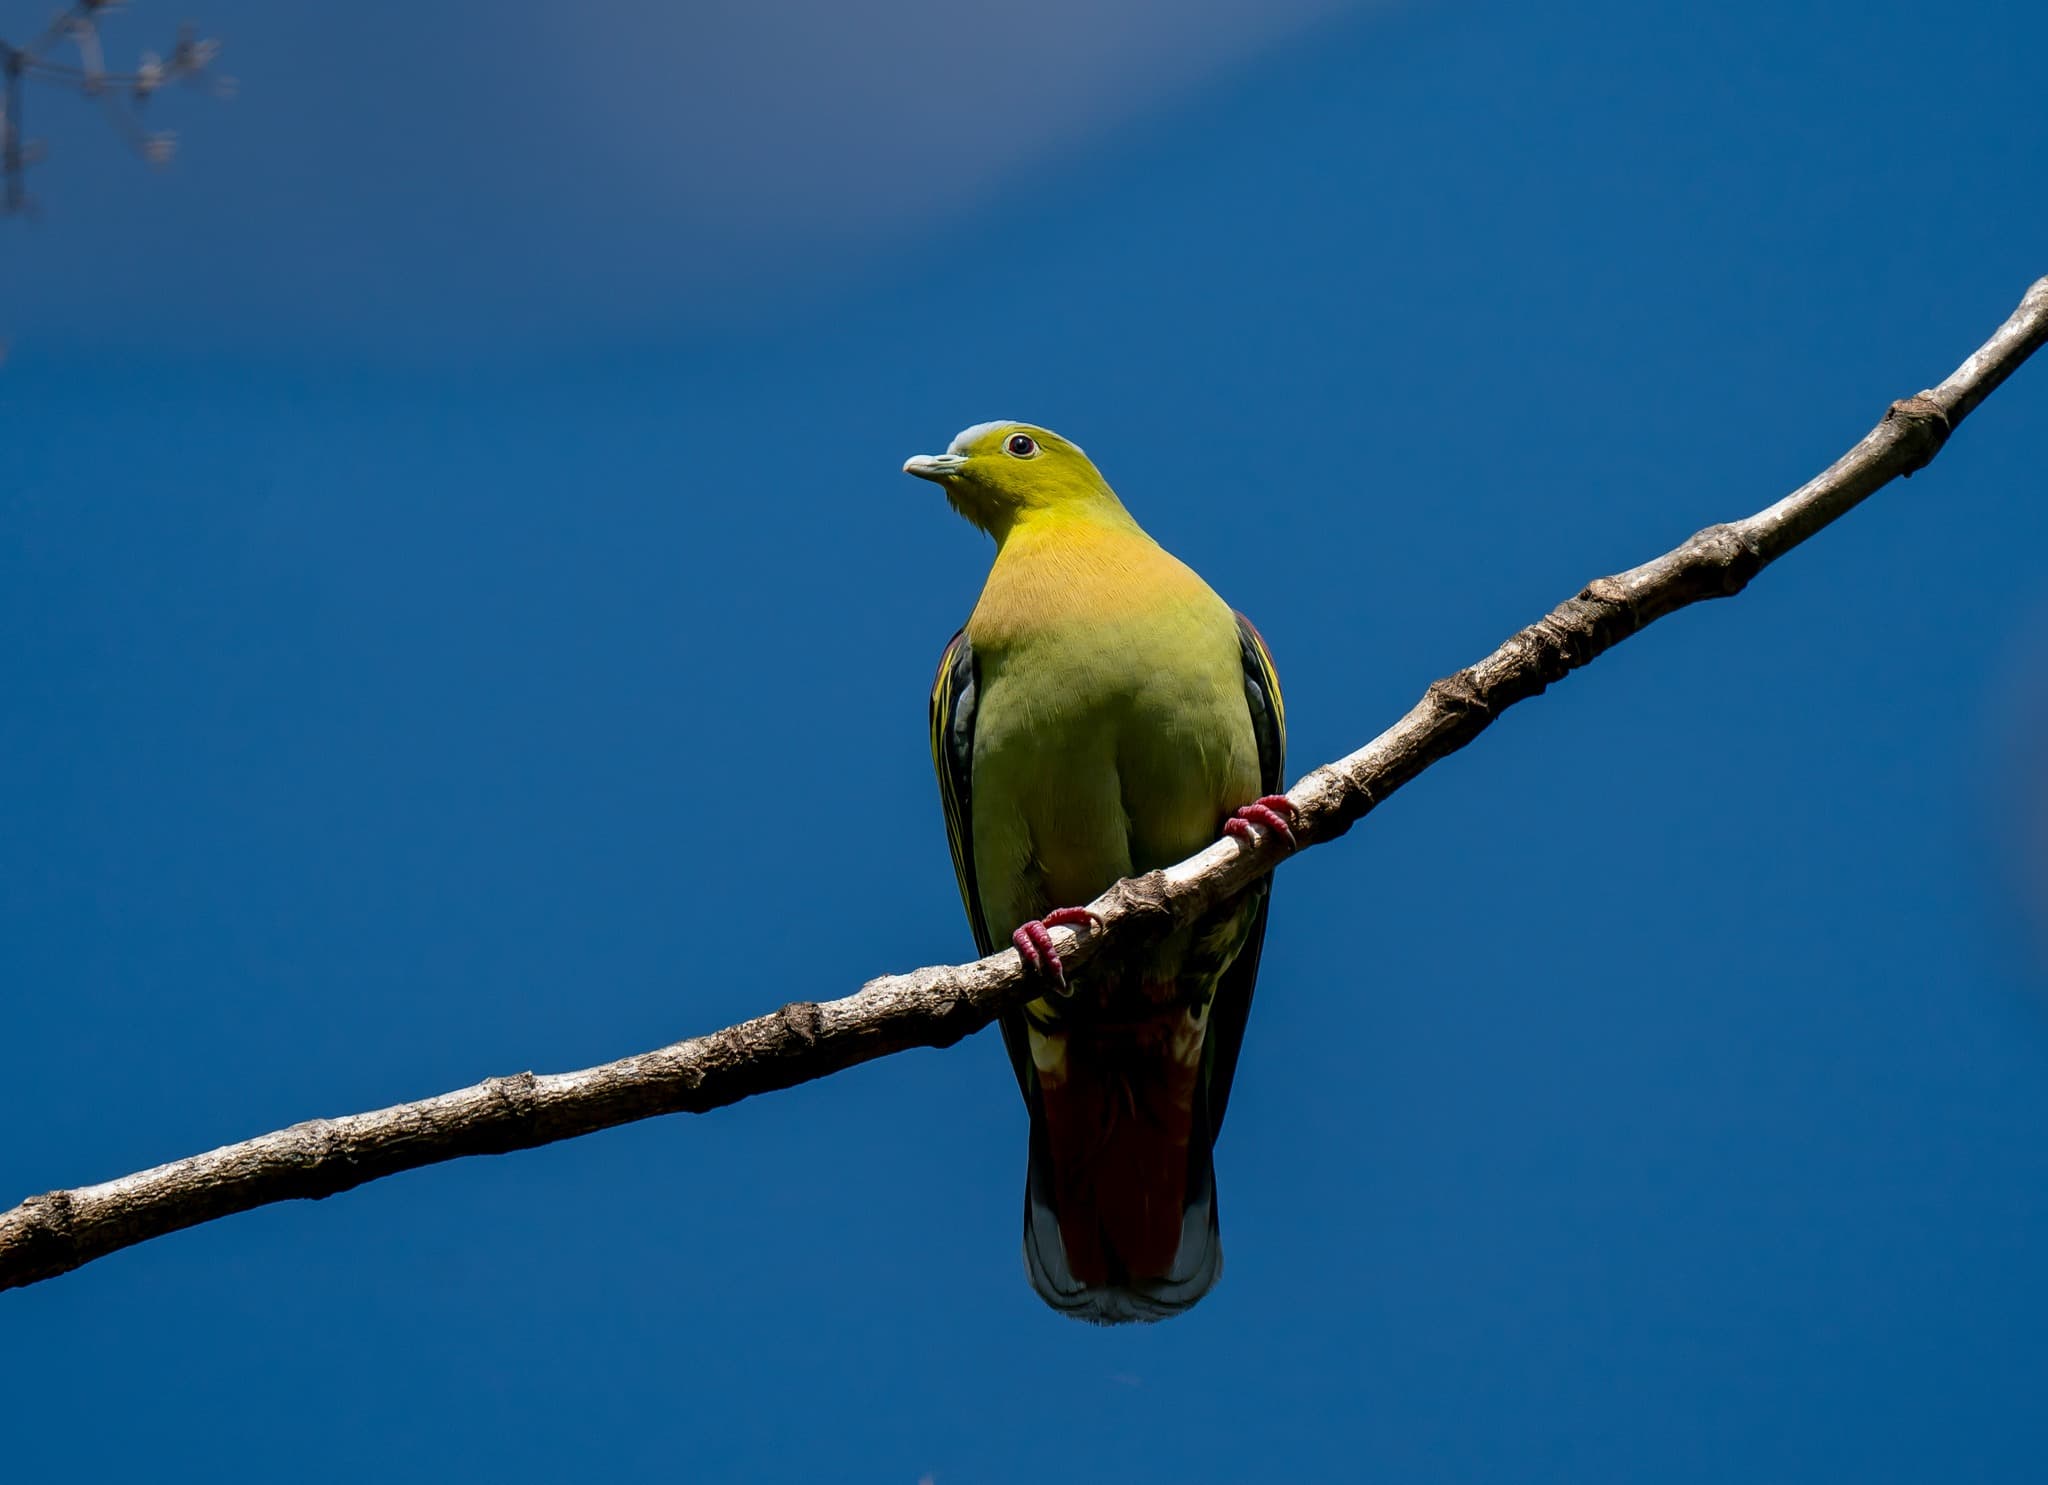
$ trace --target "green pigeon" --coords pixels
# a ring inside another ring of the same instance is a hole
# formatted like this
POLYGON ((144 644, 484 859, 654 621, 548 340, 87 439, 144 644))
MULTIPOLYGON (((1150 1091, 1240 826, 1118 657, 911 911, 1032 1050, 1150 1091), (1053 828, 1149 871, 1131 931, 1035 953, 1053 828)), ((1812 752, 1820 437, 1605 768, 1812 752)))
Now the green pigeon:
POLYGON ((943 454, 912 458, 905 471, 940 484, 955 510, 995 539, 996 557, 971 616, 943 653, 931 699, 931 741, 956 873, 980 952, 1013 943, 1041 993, 1002 1019, 1003 1036, 1031 1119, 1023 1250, 1032 1287, 1055 1310, 1099 1324, 1159 1319, 1189 1308, 1217 1282, 1222 1262, 1212 1150, 1224 1114, 1250 1008, 1267 914, 1268 880, 1124 964, 1067 974, 1047 930, 1089 921, 1084 905, 1119 879, 1175 864, 1227 833, 1258 849, 1293 847, 1284 782, 1284 709, 1272 661, 1257 630, 1138 525, 1080 447, 1039 426, 1002 420, 965 429, 943 454))

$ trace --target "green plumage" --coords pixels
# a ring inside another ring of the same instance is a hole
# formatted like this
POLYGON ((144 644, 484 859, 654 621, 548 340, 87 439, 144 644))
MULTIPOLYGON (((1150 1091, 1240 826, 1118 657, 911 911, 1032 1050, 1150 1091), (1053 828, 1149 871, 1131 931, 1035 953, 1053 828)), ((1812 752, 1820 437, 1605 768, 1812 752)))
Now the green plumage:
MULTIPOLYGON (((1280 788, 1284 727, 1277 683, 1257 632, 1137 526, 1079 449, 1031 425, 998 424, 967 430, 948 454, 905 466, 944 483, 956 508, 996 537, 999 552, 972 617, 945 654, 932 700, 933 746, 963 898, 983 952, 1054 908, 1088 902, 1117 879, 1176 863, 1215 840, 1234 808, 1280 788)), ((1250 1000, 1267 900, 1262 888, 1152 948, 1137 966, 1077 977, 1069 995, 1038 998, 1003 1026, 1034 1126, 1025 1247, 1033 1285, 1055 1307, 1098 1321, 1159 1318, 1195 1302, 1221 1268, 1209 1147, 1219 1126, 1250 1000)))

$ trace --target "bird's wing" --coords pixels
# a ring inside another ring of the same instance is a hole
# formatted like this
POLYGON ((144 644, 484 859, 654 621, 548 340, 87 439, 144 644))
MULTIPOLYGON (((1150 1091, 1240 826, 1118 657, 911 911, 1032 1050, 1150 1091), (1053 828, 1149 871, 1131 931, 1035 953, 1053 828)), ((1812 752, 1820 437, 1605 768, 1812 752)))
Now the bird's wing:
MULTIPOLYGON (((975 725, 980 694, 979 667, 964 627, 949 643, 939 663, 930 702, 931 746, 958 884, 979 954, 988 955, 994 948, 977 887, 972 834, 972 767, 975 725)), ((1030 1053, 1020 1012, 1002 1017, 1003 1036, 1021 1089, 1030 1097, 1030 1053)))
MULTIPOLYGON (((1220 978, 1212 1005, 1208 1038, 1207 1108, 1212 1139, 1221 1126, 1252 1001, 1267 918, 1268 898, 1265 881, 1260 884, 1261 899, 1241 950, 1220 978)), ((1271 656, 1256 628, 1241 614, 1236 615, 1245 694, 1258 749, 1262 793, 1275 794, 1285 790, 1285 716, 1281 690, 1271 656)))
POLYGON ((977 894, 971 828, 972 757, 979 685, 977 662, 964 627, 949 642, 939 663, 930 700, 930 741, 957 882, 980 954, 986 955, 992 948, 977 894))

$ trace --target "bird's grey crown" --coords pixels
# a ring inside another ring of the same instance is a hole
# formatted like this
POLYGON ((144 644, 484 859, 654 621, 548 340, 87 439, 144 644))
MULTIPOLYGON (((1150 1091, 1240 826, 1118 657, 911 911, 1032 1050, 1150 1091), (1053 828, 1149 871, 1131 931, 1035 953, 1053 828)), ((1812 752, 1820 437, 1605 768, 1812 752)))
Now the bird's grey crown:
MULTIPOLYGON (((964 454, 968 446, 983 435, 1000 428, 1015 427, 1044 430, 1035 425, 1016 420, 999 419, 976 424, 964 429, 954 437, 948 449, 949 454, 964 454)), ((1076 450, 1085 456, 1085 451, 1080 449, 1078 445, 1072 445, 1076 450)))

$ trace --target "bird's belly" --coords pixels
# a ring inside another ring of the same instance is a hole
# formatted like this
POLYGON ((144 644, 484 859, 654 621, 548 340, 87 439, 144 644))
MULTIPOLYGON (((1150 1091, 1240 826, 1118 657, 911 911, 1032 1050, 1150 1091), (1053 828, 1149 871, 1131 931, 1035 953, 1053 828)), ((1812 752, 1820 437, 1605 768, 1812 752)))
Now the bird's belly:
POLYGON ((988 678, 977 729, 973 792, 977 868, 992 931, 1002 934, 1053 906, 1088 901, 1121 877, 1170 865, 1215 839, 1229 810, 1257 795, 1257 748, 1232 655, 1228 687, 1216 678, 1163 666, 1069 667, 1057 692, 1035 691, 1032 704, 1008 698, 1000 672, 988 678))

